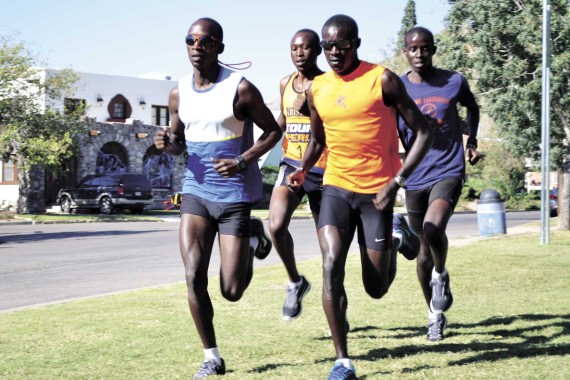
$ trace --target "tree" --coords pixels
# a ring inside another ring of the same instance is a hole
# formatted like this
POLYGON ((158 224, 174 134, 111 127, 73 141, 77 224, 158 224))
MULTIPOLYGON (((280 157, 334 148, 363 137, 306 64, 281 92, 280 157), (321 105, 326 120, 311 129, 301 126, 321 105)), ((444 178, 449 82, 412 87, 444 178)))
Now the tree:
POLYGON ((0 158, 6 162, 10 160, 17 162, 19 171, 20 198, 17 211, 23 213, 45 211, 45 203, 43 210, 36 205, 31 205, 29 201, 38 200, 38 194, 31 194, 31 184, 34 179, 29 177, 30 173, 42 173, 44 169, 56 173, 64 161, 77 153, 74 137, 81 131, 86 131, 86 123, 82 121, 85 111, 82 104, 59 111, 54 105, 54 100, 59 100, 70 94, 78 77, 70 70, 49 71, 37 68, 35 58, 22 42, 14 42, 12 38, 0 35, 0 158))
MULTIPOLYGON (((485 0, 448 1, 453 5, 447 18, 447 28, 439 37, 440 59, 445 61, 448 67, 462 72, 471 79, 485 112, 493 119, 505 148, 517 156, 537 160, 540 156, 541 127, 542 51, 542 0, 513 0, 507 1, 485 0)), ((560 209, 560 229, 570 229, 569 199, 570 195, 570 117, 568 111, 570 107, 570 12, 567 0, 551 0, 551 166, 563 172, 563 185, 560 209)))
POLYGON ((408 1, 404 9, 404 15, 401 24, 401 28, 398 34, 398 38, 396 48, 400 53, 403 48, 405 43, 404 42, 404 36, 407 31, 417 25, 416 8, 414 0, 408 0, 408 1))

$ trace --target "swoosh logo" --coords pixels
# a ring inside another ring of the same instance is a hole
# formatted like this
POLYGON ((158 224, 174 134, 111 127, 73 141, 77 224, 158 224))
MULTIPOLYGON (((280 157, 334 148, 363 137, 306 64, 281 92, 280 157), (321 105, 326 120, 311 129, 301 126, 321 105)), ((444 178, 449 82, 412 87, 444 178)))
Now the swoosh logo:
POLYGON ((375 238, 375 242, 380 242, 386 240, 384 239, 379 239, 375 238))

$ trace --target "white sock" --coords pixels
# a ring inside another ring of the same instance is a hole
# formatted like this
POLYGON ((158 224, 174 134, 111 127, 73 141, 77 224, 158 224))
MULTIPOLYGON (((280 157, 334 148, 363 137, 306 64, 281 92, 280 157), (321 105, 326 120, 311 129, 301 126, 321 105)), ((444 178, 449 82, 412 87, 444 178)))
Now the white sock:
POLYGON ((215 360, 217 364, 221 364, 221 357, 220 355, 217 347, 213 347, 215 348, 205 349, 204 348, 205 359, 208 360, 215 360))
POLYGON ((447 270, 445 267, 442 273, 438 273, 435 269, 435 266, 432 271, 432 279, 438 279, 447 274, 447 270))
POLYGON ((355 372, 355 370, 351 360, 347 358, 342 358, 344 359, 337 359, 335 360, 335 364, 341 363, 339 364, 341 364, 345 367, 355 372))
POLYGON ((302 278, 299 278, 301 279, 297 282, 289 282, 289 287, 296 287, 300 286, 302 282, 302 278))
POLYGON ((437 320, 439 315, 444 313, 441 311, 432 311, 428 309, 428 320, 433 321, 437 320))
POLYGON ((254 250, 256 250, 258 246, 259 242, 258 238, 253 236, 251 237, 250 238, 250 247, 254 250))
POLYGON ((398 242, 398 250, 401 246, 403 241, 403 237, 401 233, 394 230, 392 232, 393 239, 394 238, 398 239, 399 243, 398 242))

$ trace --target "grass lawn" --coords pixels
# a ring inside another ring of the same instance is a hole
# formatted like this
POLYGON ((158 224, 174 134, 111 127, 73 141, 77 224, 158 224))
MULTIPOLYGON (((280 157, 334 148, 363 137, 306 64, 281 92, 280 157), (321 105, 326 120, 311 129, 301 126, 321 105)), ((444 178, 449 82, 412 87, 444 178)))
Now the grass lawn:
MULTIPOLYGON (((427 312, 415 274, 415 264, 399 257, 399 272, 389 293, 382 300, 373 300, 364 293, 360 277, 360 262, 357 255, 350 254, 347 264, 346 288, 349 300, 348 316, 352 330, 348 337, 350 351, 360 379, 569 379, 570 372, 570 233, 552 229, 550 246, 540 246, 538 233, 501 236, 450 249, 448 263, 455 300, 453 308, 447 314, 449 321, 446 340, 432 344, 425 339, 427 312)), ((0 314, 0 379, 188 379, 196 372, 203 358, 203 352, 187 308, 185 285, 181 283, 173 285, 0 314)), ((305 299, 303 315, 297 320, 288 323, 280 320, 286 276, 282 265, 256 270, 252 284, 241 301, 232 304, 220 298, 218 278, 212 278, 210 285, 216 316, 215 320, 220 351, 226 362, 229 379, 325 379, 332 365, 334 353, 331 339, 320 301, 321 283, 320 259, 300 263, 299 267, 314 286, 305 299)))

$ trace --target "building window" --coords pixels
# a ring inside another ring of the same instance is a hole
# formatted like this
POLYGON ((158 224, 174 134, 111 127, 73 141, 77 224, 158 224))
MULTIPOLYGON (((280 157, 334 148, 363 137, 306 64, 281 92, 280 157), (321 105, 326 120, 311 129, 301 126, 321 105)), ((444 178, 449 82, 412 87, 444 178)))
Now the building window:
POLYGON ((114 103, 113 106, 112 116, 113 118, 122 119, 126 118, 126 105, 123 103, 114 103))
POLYGON ((64 113, 66 114, 70 114, 75 112, 82 109, 82 113, 85 114, 85 99, 79 99, 65 98, 64 101, 64 113))
POLYGON ((6 184, 13 184, 17 183, 17 165, 11 160, 7 161, 9 162, 3 162, 2 165, 2 174, 1 183, 6 184))
POLYGON ((153 125, 162 126, 169 126, 169 116, 170 118, 168 107, 164 106, 154 106, 153 104, 152 109, 151 118, 152 118, 151 122, 153 125))

